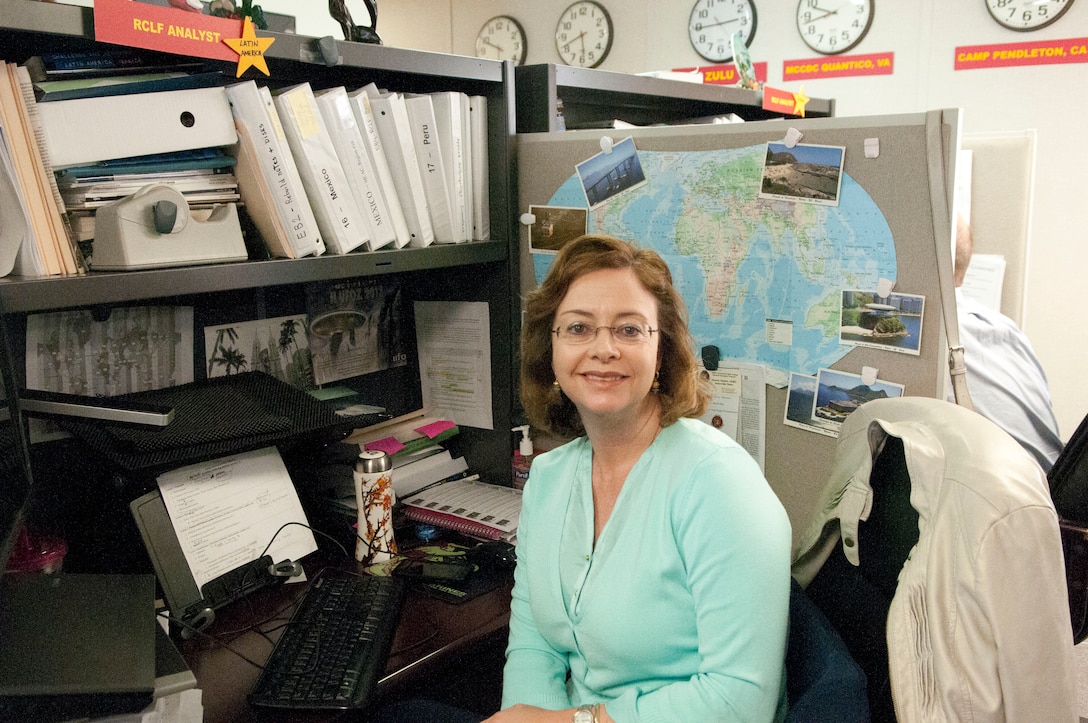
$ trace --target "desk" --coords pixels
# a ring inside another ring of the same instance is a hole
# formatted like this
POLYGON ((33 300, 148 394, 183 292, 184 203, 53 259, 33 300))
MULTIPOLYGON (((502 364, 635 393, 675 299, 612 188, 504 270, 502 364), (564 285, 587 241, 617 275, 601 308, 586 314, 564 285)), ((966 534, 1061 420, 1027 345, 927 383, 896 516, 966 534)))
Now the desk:
MULTIPOLYGON (((240 658, 232 650, 258 663, 264 663, 280 633, 280 628, 265 637, 249 629, 251 624, 272 618, 285 623, 293 608, 292 604, 306 588, 305 584, 287 583, 280 586, 263 590, 218 612, 216 621, 206 632, 231 646, 229 650, 202 636, 183 642, 180 647, 202 690, 205 721, 212 723, 243 721, 318 721, 342 718, 357 719, 355 712, 324 711, 286 712, 258 709, 247 705, 246 696, 261 671, 240 658)), ((387 697, 413 683, 422 681, 457 657, 456 653, 502 630, 508 622, 512 579, 493 591, 458 605, 446 603, 410 589, 396 631, 385 674, 378 684, 377 699, 387 697)), ((318 564, 306 563, 306 572, 311 579, 320 568, 318 564)), ((359 567, 353 561, 343 567, 354 570, 359 567)), ((269 622, 263 628, 275 627, 277 623, 269 622)))

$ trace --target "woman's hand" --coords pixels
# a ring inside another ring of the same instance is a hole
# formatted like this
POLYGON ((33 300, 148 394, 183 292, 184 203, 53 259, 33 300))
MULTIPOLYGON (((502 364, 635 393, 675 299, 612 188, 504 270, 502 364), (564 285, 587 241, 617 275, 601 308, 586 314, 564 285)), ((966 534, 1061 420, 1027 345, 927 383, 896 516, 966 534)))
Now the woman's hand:
MULTIPOLYGON (((573 718, 575 708, 556 711, 552 711, 536 707, 521 704, 517 704, 509 708, 505 709, 486 719, 483 723, 569 723, 573 718)), ((612 719, 607 714, 603 705, 598 708, 598 723, 613 723, 612 719)))

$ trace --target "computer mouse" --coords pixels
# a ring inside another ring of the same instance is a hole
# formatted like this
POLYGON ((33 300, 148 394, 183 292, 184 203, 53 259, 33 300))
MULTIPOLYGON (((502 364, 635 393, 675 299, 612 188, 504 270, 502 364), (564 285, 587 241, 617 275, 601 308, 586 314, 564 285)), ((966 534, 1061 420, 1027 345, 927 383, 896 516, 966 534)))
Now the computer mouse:
POLYGON ((504 570, 513 570, 516 564, 515 546, 503 540, 496 540, 483 543, 474 548, 468 553, 468 557, 475 563, 483 567, 504 570))

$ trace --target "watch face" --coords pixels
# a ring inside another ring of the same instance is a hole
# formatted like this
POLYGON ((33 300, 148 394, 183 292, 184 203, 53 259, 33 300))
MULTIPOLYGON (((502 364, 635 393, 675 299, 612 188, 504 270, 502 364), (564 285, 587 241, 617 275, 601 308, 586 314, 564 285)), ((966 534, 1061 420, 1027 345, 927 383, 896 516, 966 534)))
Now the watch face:
POLYGON ((812 50, 825 55, 831 55, 843 53, 855 47, 866 35, 872 22, 874 10, 874 0, 799 0, 796 16, 796 26, 801 38, 812 50))
POLYGON ((731 60, 733 55, 731 39, 736 32, 740 32, 746 47, 750 45, 756 29, 756 11, 752 0, 697 0, 692 9, 689 21, 689 39, 696 52, 706 60, 714 62, 723 62, 731 60))
POLYGON ((1075 0, 985 0, 990 14, 1001 26, 1018 31, 1033 31, 1047 26, 1057 21, 1072 5, 1075 0))
POLYGON ((568 65, 584 67, 597 67, 606 58, 611 46, 613 29, 611 19, 606 9, 600 4, 591 0, 581 0, 569 6, 560 17, 555 33, 556 48, 563 62, 568 65))
POLYGON ((579 708, 574 714, 572 719, 572 723, 596 723, 592 711, 579 708))
POLYGON ((511 60, 517 65, 523 64, 526 56, 526 40, 523 28, 513 17, 501 15, 492 18, 483 25, 477 36, 475 53, 477 57, 499 60, 511 60))

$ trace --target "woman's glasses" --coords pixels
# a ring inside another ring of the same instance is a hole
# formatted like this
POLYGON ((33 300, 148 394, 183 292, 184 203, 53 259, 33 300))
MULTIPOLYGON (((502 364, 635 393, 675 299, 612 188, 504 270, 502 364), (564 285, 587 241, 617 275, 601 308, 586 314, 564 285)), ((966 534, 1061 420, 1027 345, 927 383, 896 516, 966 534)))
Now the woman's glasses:
POLYGON ((599 330, 608 330, 617 343, 632 345, 645 343, 649 341, 654 333, 658 330, 631 323, 614 326, 600 326, 594 327, 581 322, 575 322, 557 328, 552 331, 561 342, 568 344, 584 344, 596 339, 599 330))

